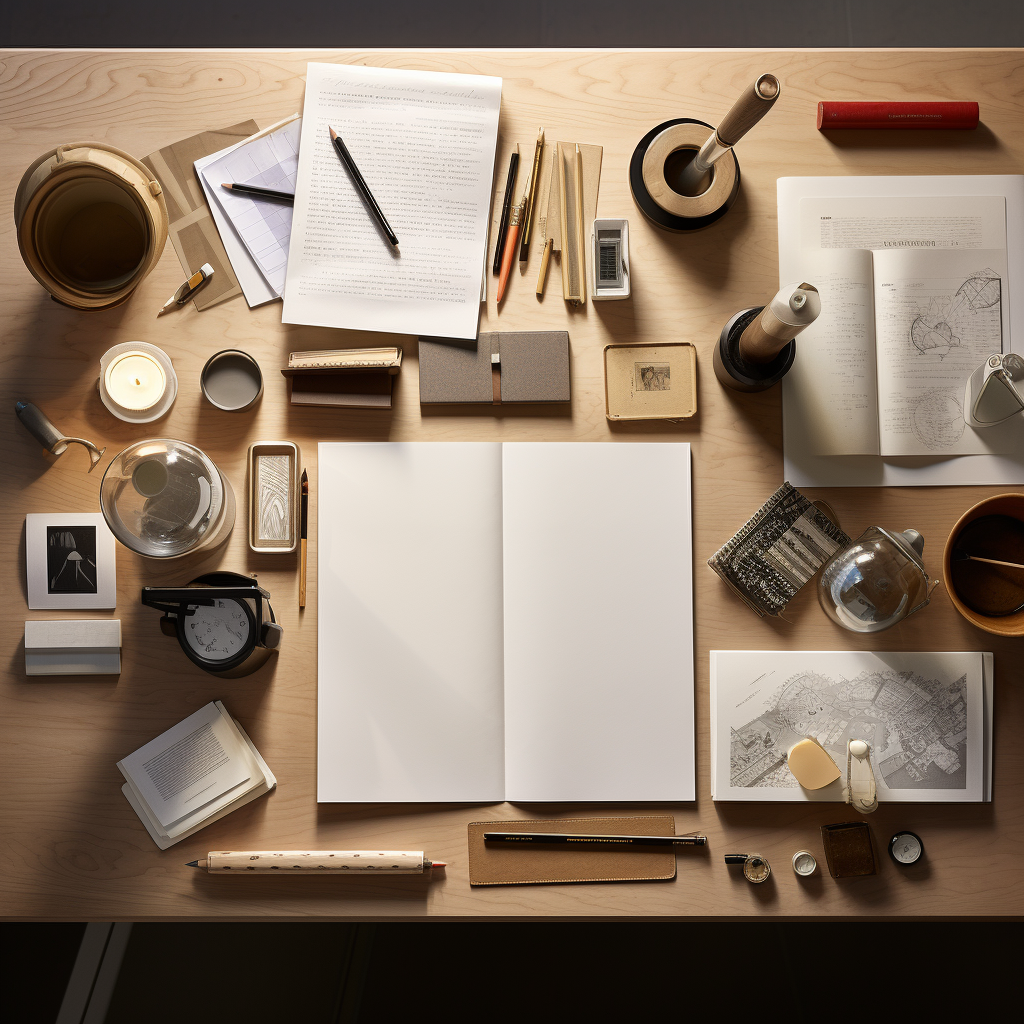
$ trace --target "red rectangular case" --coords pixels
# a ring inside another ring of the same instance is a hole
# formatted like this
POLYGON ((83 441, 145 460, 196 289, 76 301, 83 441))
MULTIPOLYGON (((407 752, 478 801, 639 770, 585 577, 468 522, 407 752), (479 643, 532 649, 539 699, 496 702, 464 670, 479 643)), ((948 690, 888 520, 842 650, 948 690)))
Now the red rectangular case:
POLYGON ((979 120, 979 106, 977 102, 868 102, 822 101, 818 105, 817 129, 821 130, 878 129, 948 129, 968 130, 976 128, 979 120))

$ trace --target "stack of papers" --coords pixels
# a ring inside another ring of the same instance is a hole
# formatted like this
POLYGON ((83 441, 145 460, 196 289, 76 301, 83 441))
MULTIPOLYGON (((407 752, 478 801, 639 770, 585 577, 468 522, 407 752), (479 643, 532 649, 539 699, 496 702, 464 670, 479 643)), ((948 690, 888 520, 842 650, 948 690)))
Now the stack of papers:
POLYGON ((250 308, 283 296, 292 221, 292 207, 286 203, 256 198, 222 188, 222 183, 248 184, 294 194, 296 184, 301 118, 295 115, 236 145, 196 161, 195 168, 232 265, 250 308))
POLYGON ((284 323, 476 340, 488 235, 502 79, 492 77, 330 64, 308 64, 290 255, 282 318, 284 323), (401 244, 389 245, 332 145, 328 130, 337 131, 401 244))
POLYGON ((241 727, 218 701, 212 702, 122 760, 117 766, 127 780, 122 791, 158 846, 166 849, 228 813, 275 788, 276 778, 241 727))

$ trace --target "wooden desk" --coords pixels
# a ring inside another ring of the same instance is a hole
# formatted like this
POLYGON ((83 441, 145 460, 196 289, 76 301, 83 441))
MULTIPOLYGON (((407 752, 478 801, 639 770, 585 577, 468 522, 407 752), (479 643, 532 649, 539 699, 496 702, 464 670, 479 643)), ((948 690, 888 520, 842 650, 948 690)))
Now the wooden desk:
MULTIPOLYGON (((780 52, 340 52, 29 52, 0 54, 0 290, 5 501, 0 511, 3 686, 0 725, 3 916, 9 919, 346 918, 501 917, 1006 915, 1024 912, 1018 873, 1024 834, 1024 762, 1017 752, 1024 715, 1024 641, 1001 641, 967 626, 940 587, 928 609, 881 636, 863 639, 829 624, 808 587, 781 622, 760 621, 737 601, 703 563, 782 481, 780 392, 741 397, 718 387, 711 368, 712 346, 729 314, 767 299, 777 288, 775 180, 782 175, 1018 173, 1024 170, 1024 54, 1020 51, 834 51, 780 52), (663 441, 693 444, 698 800, 672 809, 679 832, 700 828, 709 835, 709 850, 679 854, 677 881, 665 884, 470 889, 467 880, 466 823, 492 817, 606 812, 603 807, 317 806, 315 799, 316 624, 315 497, 311 505, 310 604, 298 614, 296 560, 249 553, 242 516, 228 545, 213 556, 155 570, 118 548, 118 615, 123 622, 124 666, 119 680, 29 681, 23 676, 22 623, 26 617, 23 518, 27 512, 96 510, 99 478, 76 447, 51 466, 10 409, 18 398, 36 402, 63 430, 108 445, 107 458, 144 434, 108 415, 95 392, 99 355, 116 342, 139 339, 158 344, 172 356, 180 381, 178 402, 153 432, 196 442, 215 459, 242 495, 249 441, 285 437, 298 441, 314 481, 318 439, 663 441), (290 409, 279 369, 290 350, 387 343, 376 337, 281 325, 279 305, 249 311, 241 297, 199 314, 191 307, 156 321, 155 313, 183 276, 169 243, 158 267, 127 305, 107 312, 80 314, 51 302, 20 262, 10 210, 22 171, 57 143, 99 139, 141 156, 196 132, 253 117, 264 126, 300 109, 308 59, 499 75, 505 80, 496 188, 500 193, 512 144, 531 144, 541 123, 550 141, 573 139, 605 146, 599 215, 630 218, 633 299, 569 310, 562 301, 554 266, 544 302, 535 300, 536 256, 496 314, 492 290, 481 329, 569 329, 574 359, 572 411, 428 412, 417 404, 416 339, 402 338, 406 356, 391 413, 290 409), (841 805, 714 805, 709 796, 708 651, 713 648, 993 650, 997 654, 995 802, 987 805, 885 805, 869 818, 879 855, 879 874, 871 879, 799 881, 788 867, 791 853, 804 846, 820 852, 819 825, 855 816, 841 805), (115 761, 215 697, 239 717, 279 778, 279 789, 163 854, 156 849, 122 795, 115 761), (629 197, 626 166, 637 141, 655 124, 680 115, 717 122, 743 86, 770 69, 784 82, 782 100, 739 148, 744 182, 735 208, 718 225, 687 237, 648 227, 629 197), (274 666, 244 680, 217 680, 198 671, 158 629, 156 612, 139 606, 140 584, 183 582, 216 566, 258 573, 286 629, 284 648, 274 666), (690 339, 699 350, 700 417, 682 427, 641 423, 611 428, 604 418, 601 352, 608 341, 690 339), (220 879, 183 867, 210 848, 422 848, 451 865, 439 880, 220 879), (985 124, 975 132, 848 133, 829 140, 815 130, 816 101, 828 96, 852 99, 915 98, 978 99, 985 124), (236 346, 256 354, 267 378, 264 398, 252 414, 225 414, 200 401, 198 374, 209 353, 236 346), (776 867, 771 884, 753 888, 723 865, 722 854, 734 849, 763 852, 776 867), (899 826, 918 831, 927 847, 926 863, 907 873, 889 863, 884 844, 899 826)), ((922 531, 929 571, 941 573, 941 548, 956 516, 982 497, 1008 487, 816 491, 832 503, 853 536, 872 523, 922 531)))

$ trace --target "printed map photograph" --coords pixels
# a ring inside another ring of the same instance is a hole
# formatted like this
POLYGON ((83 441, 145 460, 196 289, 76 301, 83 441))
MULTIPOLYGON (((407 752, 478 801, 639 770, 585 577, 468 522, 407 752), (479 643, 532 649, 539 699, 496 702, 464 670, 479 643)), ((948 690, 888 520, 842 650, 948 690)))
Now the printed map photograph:
POLYGON ((848 745, 853 739, 866 742, 880 801, 933 802, 967 802, 991 800, 990 774, 993 679, 992 656, 981 652, 959 652, 711 651, 711 739, 713 799, 743 801, 843 801, 848 765, 848 745), (839 768, 840 778, 819 790, 803 789, 788 768, 788 751, 804 738, 819 743, 839 768))

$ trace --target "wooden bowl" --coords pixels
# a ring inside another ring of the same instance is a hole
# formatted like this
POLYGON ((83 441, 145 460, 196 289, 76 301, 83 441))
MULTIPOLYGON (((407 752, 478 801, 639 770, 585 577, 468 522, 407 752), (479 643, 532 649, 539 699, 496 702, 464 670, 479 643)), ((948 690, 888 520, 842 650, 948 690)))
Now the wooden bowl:
POLYGON ((1005 515, 1024 521, 1024 494, 1013 493, 989 497, 966 511, 955 524, 945 544, 943 555, 943 574, 948 594, 954 606, 967 621, 983 630, 996 635, 1011 637, 1024 636, 1024 609, 1009 615, 996 617, 983 615, 966 606, 959 598, 952 584, 951 559, 953 548, 960 531, 969 523, 983 516, 994 515, 1005 515))

